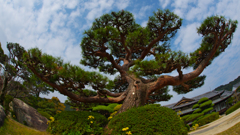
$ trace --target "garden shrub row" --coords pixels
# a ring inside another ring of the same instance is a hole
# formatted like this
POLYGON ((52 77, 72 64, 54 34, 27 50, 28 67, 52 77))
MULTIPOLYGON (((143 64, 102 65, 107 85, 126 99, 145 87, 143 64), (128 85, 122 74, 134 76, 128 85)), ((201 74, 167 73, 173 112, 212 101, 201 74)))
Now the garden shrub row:
POLYGON ((231 107, 225 112, 226 114, 227 115, 233 112, 239 108, 240 108, 240 101, 238 102, 234 105, 231 107))
POLYGON ((198 125, 201 126, 211 122, 219 118, 219 112, 213 112, 213 113, 205 115, 205 116, 197 121, 198 125))

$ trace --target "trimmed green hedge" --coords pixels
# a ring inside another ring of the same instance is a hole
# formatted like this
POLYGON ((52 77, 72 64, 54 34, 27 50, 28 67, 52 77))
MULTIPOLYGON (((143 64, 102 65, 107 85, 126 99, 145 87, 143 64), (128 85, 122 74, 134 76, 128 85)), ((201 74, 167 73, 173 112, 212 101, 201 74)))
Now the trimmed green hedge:
POLYGON ((114 106, 116 107, 112 110, 117 111, 121 108, 122 104, 120 104, 116 106, 114 106))
POLYGON ((212 113, 207 115, 197 121, 197 122, 199 125, 200 126, 204 125, 213 121, 219 118, 219 112, 214 112, 212 113))
POLYGON ((108 107, 109 108, 113 109, 112 110, 118 105, 120 104, 114 103, 111 104, 109 104, 108 107))
POLYGON ((200 108, 205 108, 203 107, 208 106, 212 105, 212 101, 210 100, 206 102, 205 102, 200 105, 200 108))
POLYGON ((205 97, 201 98, 198 102, 198 104, 200 104, 210 99, 206 98, 208 97, 205 97))
POLYGON ((199 108, 199 104, 194 104, 196 105, 193 105, 192 109, 199 108))
POLYGON ((113 109, 112 109, 107 106, 101 105, 99 105, 95 107, 94 106, 92 110, 94 111, 105 110, 109 112, 110 113, 114 112, 113 111, 113 109))
POLYGON ((116 103, 112 103, 112 104, 107 105, 109 106, 99 105, 97 106, 92 108, 93 111, 97 111, 102 110, 108 111, 110 113, 114 112, 114 108, 118 105, 120 105, 116 103))
POLYGON ((188 122, 196 120, 197 118, 204 115, 203 113, 195 113, 197 114, 193 114, 189 115, 190 116, 186 119, 186 123, 188 123, 188 122))
POLYGON ((130 109, 125 112, 119 114, 112 118, 108 124, 108 130, 106 134, 118 135, 119 134, 125 134, 130 131, 134 135, 160 135, 158 134, 167 135, 187 135, 188 131, 186 126, 182 120, 179 117, 173 110, 166 107, 160 107, 160 105, 155 104, 153 105, 147 105, 135 108, 130 109), (123 129, 128 129, 124 132, 123 129), (128 127, 129 129, 126 128, 128 127))
POLYGON ((200 108, 196 109, 193 113, 194 114, 199 113, 203 110, 200 108))
POLYGON ((206 114, 207 113, 212 110, 213 110, 213 107, 209 107, 211 108, 208 108, 202 111, 202 113, 206 114))
POLYGON ((225 113, 227 115, 233 112, 239 108, 240 108, 240 101, 238 102, 227 110, 225 113))
POLYGON ((52 134, 85 134, 91 134, 98 135, 102 133, 103 131, 103 126, 104 128, 108 121, 103 115, 102 115, 98 113, 85 111, 62 111, 62 112, 54 116, 54 121, 49 124, 47 131, 51 133, 52 134), (89 116, 93 116, 95 118, 89 118, 89 116))

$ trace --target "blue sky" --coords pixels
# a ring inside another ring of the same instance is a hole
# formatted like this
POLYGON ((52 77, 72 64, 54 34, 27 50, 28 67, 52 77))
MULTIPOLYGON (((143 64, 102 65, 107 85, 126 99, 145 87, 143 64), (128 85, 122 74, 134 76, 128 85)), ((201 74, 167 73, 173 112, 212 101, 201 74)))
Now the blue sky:
MULTIPOLYGON (((216 15, 224 15, 227 19, 238 20, 240 23, 240 8, 239 10, 240 0, 147 0, 85 0, 16 0, 0 0, 0 41, 5 51, 6 49, 6 42, 16 42, 28 49, 35 47, 39 48, 44 52, 56 56, 60 56, 67 62, 78 65, 81 58, 82 58, 80 44, 84 31, 90 28, 94 19, 112 11, 118 11, 123 9, 132 12, 135 18, 137 23, 144 27, 146 26, 149 16, 152 16, 154 11, 158 9, 169 9, 179 16, 183 19, 183 24, 171 42, 171 48, 174 50, 181 50, 184 52, 188 53, 192 52, 199 47, 202 37, 196 33, 196 29, 207 16, 216 15)), ((240 31, 238 27, 233 37, 232 44, 219 57, 214 60, 212 64, 205 69, 202 74, 208 75, 207 76, 204 86, 186 94, 182 95, 178 95, 174 92, 170 92, 173 96, 173 98, 167 102, 160 102, 164 105, 176 102, 184 96, 190 98, 214 89, 218 86, 229 82, 236 78, 240 75, 240 54, 240 31)), ((57 92, 40 96, 50 98, 53 96, 57 96, 63 103, 67 97, 62 95, 57 92)), ((177 76, 177 72, 174 72, 169 75, 177 76)), ((185 73, 192 71, 191 69, 182 71, 185 73)), ((115 76, 109 76, 112 80, 115 76)), ((87 70, 90 70, 88 68, 81 66, 87 70)))

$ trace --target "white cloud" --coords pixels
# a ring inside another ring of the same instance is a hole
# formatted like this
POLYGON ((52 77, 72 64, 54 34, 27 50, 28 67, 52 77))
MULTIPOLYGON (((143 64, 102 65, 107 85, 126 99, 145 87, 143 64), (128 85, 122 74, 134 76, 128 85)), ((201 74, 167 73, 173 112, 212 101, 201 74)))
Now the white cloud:
POLYGON ((94 1, 87 2, 84 4, 86 9, 90 10, 87 15, 86 18, 90 21, 94 20, 95 18, 100 17, 103 13, 104 10, 109 11, 113 8, 113 5, 114 1, 112 0, 92 0, 94 1))
POLYGON ((140 7, 142 8, 136 13, 137 12, 133 13, 135 19, 140 19, 144 17, 146 17, 146 11, 150 10, 152 6, 149 5, 147 6, 140 7))
POLYGON ((198 20, 200 20, 206 18, 208 16, 212 15, 214 9, 211 7, 208 6, 213 3, 214 0, 199 0, 196 6, 197 7, 193 7, 187 12, 186 17, 187 20, 192 20, 196 18, 198 20), (211 10, 210 11, 210 12, 207 11, 211 10))
POLYGON ((116 4, 117 8, 120 10, 124 9, 129 5, 130 1, 131 0, 120 0, 122 1, 117 1, 116 4))
POLYGON ((184 51, 182 52, 186 52, 188 53, 193 51, 197 48, 199 47, 199 39, 201 38, 197 33, 197 32, 196 28, 201 25, 198 23, 193 23, 191 24, 181 28, 178 33, 178 36, 174 43, 176 45, 180 46, 180 50, 184 51))
POLYGON ((142 27, 146 27, 147 26, 147 22, 149 21, 143 21, 141 24, 142 27))
POLYGON ((170 0, 159 0, 160 4, 164 10, 166 7, 167 7, 170 2, 170 0))
POLYGON ((176 0, 178 1, 174 1, 171 5, 171 7, 175 7, 174 8, 173 12, 179 16, 183 18, 184 18, 186 13, 187 13, 187 10, 190 6, 190 4, 195 3, 196 3, 196 0, 176 0))

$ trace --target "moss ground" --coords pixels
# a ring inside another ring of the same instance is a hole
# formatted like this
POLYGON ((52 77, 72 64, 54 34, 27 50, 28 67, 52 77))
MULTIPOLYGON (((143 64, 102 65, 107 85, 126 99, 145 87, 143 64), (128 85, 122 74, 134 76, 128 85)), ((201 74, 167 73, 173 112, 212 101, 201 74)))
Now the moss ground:
POLYGON ((46 132, 39 131, 35 129, 28 127, 16 121, 9 117, 5 119, 4 124, 1 128, 0 126, 0 134, 3 135, 52 135, 46 132))

